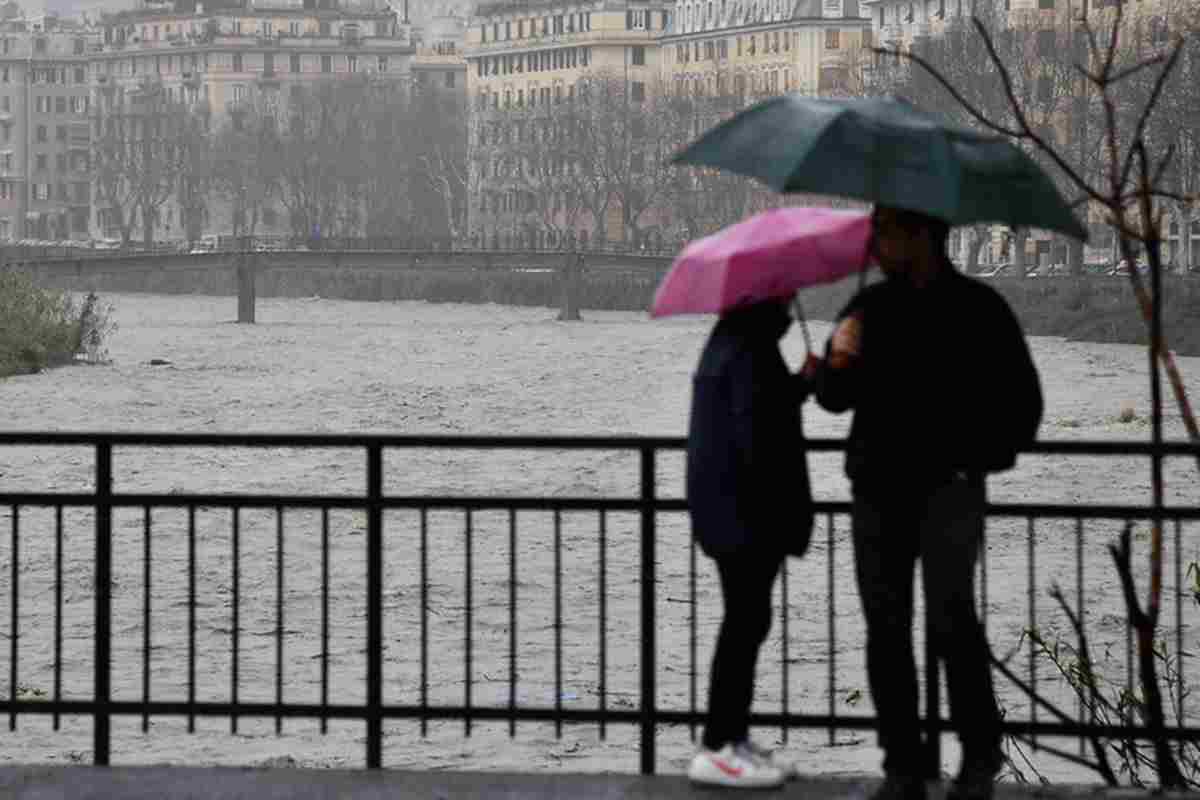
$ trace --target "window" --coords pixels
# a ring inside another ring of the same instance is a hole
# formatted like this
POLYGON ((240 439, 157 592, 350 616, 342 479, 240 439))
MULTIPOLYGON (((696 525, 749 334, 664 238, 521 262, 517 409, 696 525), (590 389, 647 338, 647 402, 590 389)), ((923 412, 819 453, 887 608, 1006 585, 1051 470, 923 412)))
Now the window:
POLYGON ((35 158, 35 169, 38 171, 45 171, 47 168, 47 154, 43 153, 38 153, 35 158))
POLYGON ((50 199, 50 184, 46 183, 33 183, 32 188, 33 200, 38 201, 45 201, 50 199))
POLYGON ((43 54, 47 51, 47 39, 39 37, 34 40, 34 53, 43 54))
POLYGON ((445 74, 445 87, 451 89, 455 88, 456 82, 456 74, 452 71, 447 71, 445 74))
POLYGON ((65 114, 67 109, 66 101, 66 97, 60 96, 55 98, 55 113, 60 114, 65 114))
POLYGON ((318 31, 320 36, 327 37, 331 35, 331 23, 328 21, 321 21, 318 27, 318 31))
POLYGON ((74 83, 78 84, 82 84, 86 83, 86 70, 82 67, 76 67, 74 70, 74 83))
POLYGON ((241 103, 247 99, 247 93, 246 86, 242 84, 234 84, 233 89, 234 103, 241 103))
POLYGON ((627 29, 634 30, 645 30, 648 26, 649 11, 642 9, 635 10, 631 9, 626 12, 627 29))
POLYGON ((76 38, 73 43, 73 51, 75 55, 83 55, 85 52, 85 40, 81 38, 76 38))
POLYGON ((481 35, 480 43, 488 43, 488 36, 487 29, 486 25, 481 25, 480 31, 481 35))
POLYGON ((836 50, 840 49, 840 31, 836 29, 827 29, 825 33, 825 50, 836 50))
POLYGON ((289 58, 290 64, 289 63, 291 73, 297 73, 301 72, 301 59, 300 54, 291 54, 289 58))
POLYGON ((67 141, 67 129, 65 125, 57 125, 56 128, 56 141, 63 142, 67 141))
POLYGON ((645 100, 645 83, 636 81, 631 83, 630 88, 630 98, 633 102, 640 103, 645 100))
POLYGON ((300 36, 300 23, 297 21, 293 21, 289 23, 289 34, 294 37, 300 36))
POLYGON ((347 72, 352 73, 356 73, 358 70, 358 63, 356 55, 346 55, 347 72))
POLYGON ((1047 103, 1051 101, 1053 94, 1053 82, 1051 77, 1047 75, 1043 75, 1038 77, 1037 88, 1038 98, 1040 102, 1047 103))
POLYGON ((1038 0, 1038 8, 1042 10, 1052 10, 1056 8, 1055 0, 1038 0))
POLYGON ((332 56, 327 54, 321 56, 321 73, 332 73, 332 56))
POLYGON ((47 125, 38 125, 36 128, 36 142, 43 143, 47 141, 47 125))
POLYGON ((1053 29, 1042 29, 1037 31, 1037 51, 1040 56, 1047 57, 1052 56, 1056 48, 1056 31, 1053 29))
POLYGON ((243 58, 241 53, 234 53, 232 57, 232 70, 239 73, 243 71, 243 58))
POLYGON ((388 72, 389 66, 389 60, 388 56, 379 56, 377 60, 377 72, 384 73, 388 72))
POLYGON ((241 27, 241 20, 234 20, 232 24, 233 34, 240 36, 242 32, 241 27))
POLYGON ((644 66, 646 63, 646 50, 644 46, 633 46, 631 49, 631 64, 635 66, 644 66))
POLYGON ((261 24, 261 33, 263 37, 269 37, 273 36, 273 22, 265 20, 261 24))

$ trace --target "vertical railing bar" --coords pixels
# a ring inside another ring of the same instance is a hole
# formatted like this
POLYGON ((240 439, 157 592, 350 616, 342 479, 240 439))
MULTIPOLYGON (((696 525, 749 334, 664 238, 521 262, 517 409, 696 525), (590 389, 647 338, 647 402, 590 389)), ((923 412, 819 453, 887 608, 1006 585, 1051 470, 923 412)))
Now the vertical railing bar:
POLYGON ((655 507, 656 485, 656 453, 652 446, 643 445, 640 450, 641 542, 640 608, 641 644, 640 660, 641 668, 640 773, 646 775, 655 774, 656 750, 655 732, 657 719, 656 698, 656 586, 656 511, 655 507))
POLYGON ((284 593, 284 543, 283 539, 284 517, 284 507, 276 506, 276 589, 275 674, 275 731, 278 736, 282 733, 283 679, 284 593))
POLYGON ((562 732, 562 601, 561 578, 561 510, 556 508, 553 515, 554 523, 554 659, 555 685, 555 737, 561 740, 562 732))
POLYGON ((383 449, 379 443, 369 443, 367 447, 367 658, 366 759, 368 769, 377 769, 382 767, 382 676, 383 646, 382 615, 383 542, 382 537, 383 463, 383 449))
POLYGON ((981 610, 981 620, 985 639, 988 631, 989 611, 988 559, 988 546, 987 523, 985 519, 981 538, 979 562, 980 566, 981 590, 980 594, 981 610))
MULTIPOLYGON (((1126 625, 1126 692, 1129 697, 1133 697, 1133 678, 1134 674, 1133 657, 1133 632, 1131 624, 1127 620, 1126 625)), ((1132 520, 1127 520, 1126 525, 1132 525, 1132 520)), ((1131 712, 1126 713, 1132 716, 1131 712)))
POLYGON ((231 600, 231 656, 230 693, 232 709, 230 722, 232 734, 237 734, 239 717, 238 710, 239 701, 240 633, 240 520, 241 508, 236 506, 232 509, 232 532, 231 547, 232 551, 231 582, 232 593, 231 600))
POLYGON ((141 726, 143 734, 149 731, 149 707, 151 692, 150 663, 151 658, 152 606, 152 544, 151 540, 152 520, 152 507, 147 505, 143 507, 143 613, 142 628, 142 696, 143 710, 141 726))
POLYGON ((788 585, 788 560, 785 556, 782 562, 780 572, 781 610, 781 673, 782 677, 781 694, 781 702, 784 719, 781 723, 781 739, 784 744, 788 744, 789 726, 786 720, 790 710, 789 701, 789 682, 790 674, 789 651, 789 633, 788 618, 789 614, 788 585))
POLYGON ((516 729, 516 709, 518 670, 517 661, 518 620, 517 615, 518 546, 516 531, 516 510, 510 507, 508 515, 509 527, 510 572, 509 577, 509 669, 509 738, 515 737, 516 729))
MULTIPOLYGON (((18 669, 19 612, 19 505, 13 504, 11 508, 11 574, 10 661, 9 667, 10 701, 17 701, 18 669)), ((14 705, 10 710, 9 731, 16 731, 17 712, 14 705)))
MULTIPOLYGON (((834 530, 833 513, 826 515, 827 535, 827 605, 828 669, 827 681, 828 685, 828 709, 831 720, 836 714, 836 679, 835 675, 836 649, 836 640, 834 590, 835 575, 834 552, 834 530)), ((829 746, 833 746, 836 741, 836 728, 832 721, 827 733, 829 746)))
MULTIPOLYGON (((1080 625, 1079 646, 1079 652, 1083 654, 1083 647, 1085 630, 1084 605, 1085 600, 1084 595, 1085 590, 1084 577, 1084 538, 1083 517, 1076 517, 1076 556, 1077 560, 1076 579, 1077 606, 1076 613, 1080 625)), ((1077 713, 1080 724, 1085 723, 1085 707, 1082 696, 1077 696, 1077 713)), ((1086 753, 1087 743, 1085 736, 1080 735, 1078 739, 1079 752, 1082 756, 1086 753)))
POLYGON ((465 573, 464 577, 465 613, 464 638, 465 653, 464 668, 465 675, 464 696, 464 735, 470 737, 472 730, 472 701, 473 695, 472 634, 473 622, 472 613, 473 599, 472 595, 473 549, 473 517, 471 508, 466 508, 465 513, 465 573))
POLYGON ((689 704, 690 712, 689 727, 690 739, 695 743, 696 735, 698 708, 697 617, 697 548, 694 537, 689 536, 687 542, 689 553, 689 704))
POLYGON ((599 683, 599 709, 601 714, 599 726, 600 740, 606 740, 607 722, 606 718, 607 710, 607 594, 607 511, 603 509, 600 511, 599 532, 599 557, 598 561, 599 583, 599 683))
POLYGON ((112 444, 102 440, 96 444, 96 475, 95 482, 96 504, 95 527, 95 576, 96 596, 94 608, 94 686, 93 761, 96 766, 108 766, 110 759, 111 648, 112 488, 112 444))
MULTIPOLYGON (((61 702, 62 652, 62 610, 63 600, 62 583, 63 561, 63 505, 55 506, 55 611, 54 634, 54 663, 53 696, 56 703, 61 702)), ((60 728, 60 715, 57 710, 53 716, 53 729, 56 733, 60 728)))
POLYGON ((1183 673, 1184 669, 1182 621, 1182 571, 1181 556, 1182 542, 1181 521, 1177 516, 1174 521, 1175 525, 1175 597, 1176 669, 1176 725, 1183 726, 1185 722, 1183 714, 1184 708, 1184 686, 1183 673))
MULTIPOLYGON (((1030 516, 1027 521, 1028 574, 1027 578, 1028 624, 1031 633, 1036 631, 1037 622, 1036 609, 1036 526, 1034 518, 1030 516)), ((1031 697, 1037 697, 1037 667, 1036 648, 1033 636, 1030 635, 1028 657, 1031 697)), ((1031 721, 1036 724, 1038 720, 1038 706, 1031 700, 1031 721)), ((1031 733, 1030 738, 1032 746, 1037 748, 1037 738, 1036 733, 1031 733)))
POLYGON ((188 609, 188 685, 187 692, 189 709, 187 727, 188 734, 195 732, 196 673, 195 665, 196 659, 195 637, 196 627, 196 537, 195 522, 196 506, 189 504, 187 508, 188 514, 188 550, 187 573, 188 609))
POLYGON ((428 510, 424 506, 420 510, 420 584, 421 608, 420 631, 420 699, 422 711, 421 722, 421 737, 428 736, 428 552, 428 510))
POLYGON ((329 673, 329 513, 329 507, 322 507, 321 512, 321 686, 321 703, 322 711, 320 729, 323 736, 327 733, 328 721, 329 673))

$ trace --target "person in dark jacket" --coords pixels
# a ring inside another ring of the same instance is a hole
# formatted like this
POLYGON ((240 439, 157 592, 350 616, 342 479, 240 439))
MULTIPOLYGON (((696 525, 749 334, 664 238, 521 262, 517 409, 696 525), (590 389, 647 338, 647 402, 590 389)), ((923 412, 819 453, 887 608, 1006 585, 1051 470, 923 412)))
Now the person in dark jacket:
POLYGON ((951 800, 991 800, 994 779, 1003 765, 999 716, 992 685, 989 647, 975 610, 973 577, 985 526, 985 475, 1012 468, 1019 451, 1033 441, 1044 409, 1040 383, 1020 326, 1004 299, 990 286, 957 272, 945 254, 948 226, 939 220, 903 210, 878 207, 874 213, 874 249, 886 280, 863 288, 842 312, 814 381, 818 402, 833 413, 855 409, 844 462, 853 492, 852 521, 857 581, 866 621, 868 682, 876 708, 885 779, 873 800, 925 800, 925 779, 936 767, 925 762, 918 718, 918 691, 912 639, 914 566, 919 558, 934 650, 945 664, 952 720, 964 749, 961 769, 946 796, 951 800))
POLYGON ((688 771, 694 782, 739 787, 777 786, 793 774, 748 738, 748 724, 758 651, 770 628, 772 587, 786 554, 802 555, 808 543, 813 518, 800 406, 808 394, 807 372, 791 375, 777 345, 791 322, 786 302, 766 301, 727 313, 717 322, 704 348, 694 380, 687 453, 687 496, 694 537, 702 551, 716 562, 725 608, 712 663, 706 721, 701 748, 688 771))

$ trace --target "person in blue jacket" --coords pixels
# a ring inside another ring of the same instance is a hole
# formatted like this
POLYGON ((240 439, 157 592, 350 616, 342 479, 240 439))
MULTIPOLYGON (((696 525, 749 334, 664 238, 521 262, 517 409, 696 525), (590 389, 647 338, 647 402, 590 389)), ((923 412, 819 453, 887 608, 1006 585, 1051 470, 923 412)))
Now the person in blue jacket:
POLYGON ((772 587, 786 555, 802 555, 808 545, 812 524, 811 498, 800 409, 809 392, 808 377, 817 361, 810 360, 800 374, 791 375, 779 349, 779 341, 792 323, 786 300, 761 302, 728 312, 718 320, 704 348, 694 377, 687 452, 687 497, 694 538, 704 554, 715 560, 725 605, 711 668, 707 712, 701 747, 689 765, 689 778, 696 783, 751 788, 777 786, 794 773, 749 739, 748 726, 758 652, 770 629, 772 587))

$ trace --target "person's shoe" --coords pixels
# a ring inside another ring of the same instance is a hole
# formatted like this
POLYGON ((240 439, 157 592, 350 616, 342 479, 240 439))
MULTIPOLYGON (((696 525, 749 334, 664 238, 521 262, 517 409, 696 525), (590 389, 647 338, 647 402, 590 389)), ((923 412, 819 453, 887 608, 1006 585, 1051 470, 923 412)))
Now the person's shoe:
POLYGON ((946 800, 993 800, 995 778, 1000 772, 1005 762, 1005 756, 997 749, 985 758, 964 759, 958 775, 946 792, 946 800))
POLYGON ((925 781, 921 778, 916 778, 909 776, 887 775, 882 783, 869 796, 869 800, 927 800, 927 793, 925 781))
POLYGON ((795 762, 784 762, 771 750, 758 744, 749 738, 740 743, 741 747, 748 751, 761 762, 778 768, 784 774, 785 780, 791 781, 799 778, 799 767, 795 762))
POLYGON ((742 745, 727 744, 715 752, 704 747, 695 755, 689 767, 688 777, 693 783, 736 788, 770 788, 782 786, 785 781, 785 774, 779 767, 759 760, 755 754, 742 745))

